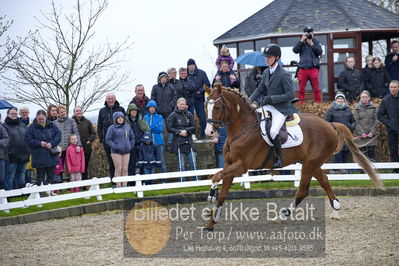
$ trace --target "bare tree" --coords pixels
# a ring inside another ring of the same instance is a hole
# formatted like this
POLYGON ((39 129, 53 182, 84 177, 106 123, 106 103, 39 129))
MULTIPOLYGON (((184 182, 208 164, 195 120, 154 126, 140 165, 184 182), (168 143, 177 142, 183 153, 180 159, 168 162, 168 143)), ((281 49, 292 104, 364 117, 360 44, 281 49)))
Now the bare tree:
POLYGON ((21 39, 20 38, 18 42, 13 41, 10 37, 6 35, 7 30, 12 26, 13 22, 14 21, 5 20, 6 16, 2 16, 1 18, 0 16, 0 74, 5 72, 10 63, 16 56, 21 46, 21 45, 25 40, 26 39, 21 39))
POLYGON ((106 8, 108 4, 107 0, 91 1, 83 5, 80 0, 76 0, 71 14, 63 14, 61 7, 57 8, 53 0, 51 7, 51 11, 47 13, 42 12, 42 20, 36 18, 41 27, 34 32, 20 50, 17 57, 12 60, 10 67, 13 71, 14 75, 3 76, 9 89, 6 93, 7 98, 15 102, 25 102, 33 103, 45 108, 52 103, 65 105, 68 111, 72 107, 79 105, 85 110, 109 92, 113 91, 126 82, 128 77, 128 72, 121 73, 119 67, 125 60, 122 56, 131 46, 127 38, 121 43, 111 45, 108 41, 104 44, 96 47, 90 45, 95 35, 94 27, 99 18, 106 8))

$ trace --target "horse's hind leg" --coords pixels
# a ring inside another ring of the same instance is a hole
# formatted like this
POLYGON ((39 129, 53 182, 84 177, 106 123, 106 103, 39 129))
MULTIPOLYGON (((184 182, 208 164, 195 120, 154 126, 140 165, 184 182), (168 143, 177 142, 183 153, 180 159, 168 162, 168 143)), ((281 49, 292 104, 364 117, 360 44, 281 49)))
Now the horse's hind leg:
POLYGON ((314 168, 310 164, 304 163, 302 167, 301 177, 299 189, 297 191, 295 197, 295 201, 287 208, 282 211, 279 218, 283 220, 287 219, 306 196, 308 196, 309 192, 309 187, 311 179, 313 175, 314 168))
POLYGON ((324 171, 320 168, 319 168, 315 170, 314 176, 318 181, 321 186, 325 191, 330 201, 331 206, 334 210, 332 214, 331 218, 336 219, 338 220, 339 218, 338 212, 337 212, 340 208, 340 204, 338 200, 332 190, 331 186, 330 186, 328 178, 324 171))

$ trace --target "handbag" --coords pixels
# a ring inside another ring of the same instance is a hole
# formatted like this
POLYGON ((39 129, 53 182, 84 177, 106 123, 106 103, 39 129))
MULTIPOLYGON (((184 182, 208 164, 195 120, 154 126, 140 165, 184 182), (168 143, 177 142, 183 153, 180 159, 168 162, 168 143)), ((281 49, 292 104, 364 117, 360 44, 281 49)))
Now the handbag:
POLYGON ((60 153, 57 147, 57 146, 53 147, 49 150, 50 155, 53 156, 58 156, 60 153))

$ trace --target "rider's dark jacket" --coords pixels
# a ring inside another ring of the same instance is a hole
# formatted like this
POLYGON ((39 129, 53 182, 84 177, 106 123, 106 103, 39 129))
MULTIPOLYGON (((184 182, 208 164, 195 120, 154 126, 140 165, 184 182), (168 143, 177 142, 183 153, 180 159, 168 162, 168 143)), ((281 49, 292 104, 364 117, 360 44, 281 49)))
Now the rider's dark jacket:
POLYGON ((277 65, 277 67, 271 76, 268 67, 263 73, 262 80, 259 85, 250 97, 250 101, 254 101, 260 97, 258 96, 271 96, 272 101, 271 105, 275 107, 278 111, 285 115, 291 115, 297 111, 291 102, 294 98, 294 89, 293 82, 289 73, 284 69, 277 65))

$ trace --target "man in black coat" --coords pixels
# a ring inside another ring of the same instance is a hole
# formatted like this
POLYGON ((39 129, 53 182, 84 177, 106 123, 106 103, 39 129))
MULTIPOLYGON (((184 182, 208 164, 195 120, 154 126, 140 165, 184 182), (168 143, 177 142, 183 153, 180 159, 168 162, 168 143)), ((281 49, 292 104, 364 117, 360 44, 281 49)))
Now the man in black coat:
POLYGON ((193 90, 195 91, 195 100, 194 107, 200 122, 201 130, 201 139, 205 138, 206 119, 204 106, 205 100, 205 90, 204 86, 210 87, 210 83, 208 78, 205 72, 197 67, 196 63, 193 59, 189 59, 187 63, 189 84, 190 85, 194 86, 193 90))
POLYGON ((351 56, 346 58, 345 65, 345 70, 340 73, 339 80, 337 86, 337 88, 345 94, 347 100, 351 102, 356 101, 358 100, 360 93, 362 90, 362 86, 361 73, 355 66, 355 61, 354 57, 351 56))
POLYGON ((109 92, 106 96, 105 107, 101 108, 99 112, 98 120, 97 125, 97 131, 99 138, 101 144, 102 142, 106 154, 109 167, 109 173, 111 178, 114 177, 115 167, 111 155, 111 148, 106 144, 105 139, 108 128, 114 123, 113 114, 118 111, 123 113, 125 116, 125 109, 119 105, 119 103, 116 99, 115 94, 109 92))
POLYGON ((385 58, 385 67, 390 76, 391 80, 399 80, 399 41, 396 40, 391 42, 391 48, 392 52, 388 54, 385 58))
POLYGON ((278 45, 272 44, 265 48, 264 53, 266 60, 266 64, 270 67, 264 71, 261 82, 258 87, 250 97, 251 102, 256 101, 260 96, 264 95, 264 102, 260 105, 269 105, 265 107, 272 113, 273 117, 270 133, 274 145, 275 157, 273 168, 279 168, 283 166, 281 155, 281 142, 278 134, 285 121, 286 117, 296 112, 296 108, 292 104, 291 100, 294 100, 294 88, 291 76, 286 70, 279 66, 278 61, 281 57, 281 49, 278 45))
POLYGON ((389 147, 392 162, 399 162, 398 148, 399 126, 399 81, 394 80, 389 83, 390 94, 384 97, 381 102, 380 107, 377 113, 378 119, 386 126, 388 135, 389 147))
MULTIPOLYGON (((156 101, 158 106, 157 110, 158 114, 162 115, 165 122, 169 115, 173 112, 177 100, 176 95, 176 91, 172 84, 168 83, 169 77, 166 72, 160 72, 157 79, 158 83, 153 86, 151 94, 151 99, 156 101)), ((168 134, 167 140, 168 146, 164 149, 169 150, 172 139, 172 134, 168 134)))
POLYGON ((193 83, 193 81, 188 79, 187 68, 181 67, 179 70, 179 79, 182 83, 183 85, 183 89, 182 94, 178 92, 177 93, 177 99, 181 98, 181 97, 185 98, 187 102, 188 108, 187 110, 192 114, 194 115, 195 97, 195 87, 193 83))

